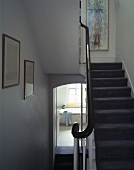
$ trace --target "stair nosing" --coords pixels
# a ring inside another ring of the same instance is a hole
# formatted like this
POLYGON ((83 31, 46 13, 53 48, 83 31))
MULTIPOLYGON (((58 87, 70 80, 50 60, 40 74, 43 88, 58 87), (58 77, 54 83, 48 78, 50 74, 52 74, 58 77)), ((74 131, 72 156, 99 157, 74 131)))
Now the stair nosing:
POLYGON ((116 128, 120 129, 133 128, 134 128, 134 123, 96 123, 95 125, 95 129, 99 129, 97 128, 102 129, 116 129, 116 128))
POLYGON ((127 80, 127 78, 125 77, 109 77, 111 78, 105 77, 100 78, 98 77, 93 77, 92 80, 97 80, 95 79, 100 80, 104 80, 102 79, 107 80, 115 80, 122 79, 125 80, 123 79, 127 80))
POLYGON ((117 110, 113 109, 107 109, 101 110, 103 109, 98 110, 100 109, 94 111, 96 115, 97 114, 108 114, 108 113, 111 114, 111 113, 113 114, 122 113, 120 114, 125 114, 127 111, 127 115, 129 111, 129 113, 134 112, 134 108, 130 108, 128 109, 115 109, 117 110), (117 112, 116 113, 112 113, 113 112, 117 112), (110 112, 110 113, 109 113, 109 112, 110 112))
POLYGON ((105 72, 103 71, 108 72, 121 72, 119 71, 124 72, 126 71, 122 69, 109 70, 111 69, 108 70, 91 70, 91 72, 99 72, 97 71, 101 72, 105 72))
POLYGON ((120 90, 127 89, 131 89, 131 88, 127 86, 123 86, 111 87, 113 86, 107 87, 108 86, 104 87, 103 86, 101 87, 94 87, 91 89, 96 90, 111 90, 122 89, 120 90))
POLYGON ((93 99, 94 101, 97 100, 101 100, 99 101, 106 100, 110 100, 108 101, 113 100, 134 100, 134 98, 130 97, 105 97, 101 98, 103 97, 97 98, 99 97, 94 97, 93 99))
MULTIPOLYGON (((110 61, 108 66, 105 65, 106 63, 93 63, 94 64, 91 68, 91 76, 93 73, 92 79, 94 86, 92 86, 93 94, 94 95, 93 100, 95 108, 94 112, 98 121, 98 123, 95 122, 95 143, 97 156, 99 159, 95 161, 97 161, 97 166, 99 170, 103 169, 108 170, 109 168, 106 164, 102 165, 99 163, 100 159, 106 161, 106 157, 108 154, 108 156, 107 160, 114 159, 118 160, 118 152, 119 154, 126 153, 132 153, 133 155, 133 149, 131 152, 131 148, 134 149, 134 142, 133 138, 134 124, 133 118, 134 110, 133 103, 134 105, 134 98, 130 96, 131 89, 128 85, 127 87, 128 78, 125 77, 125 71, 122 67, 122 63, 120 61, 114 68, 114 62, 110 63, 110 61), (123 134, 126 134, 126 138, 124 139, 125 136, 122 137, 123 134), (119 122, 120 119, 124 121, 125 122, 119 122), (100 152, 97 153, 97 152, 100 148, 100 152), (119 91, 118 95, 117 96, 118 89, 119 91), (112 107, 114 103, 115 107, 112 107), (115 124, 115 118, 117 122, 115 124), (123 147, 125 151, 123 153, 123 147), (116 105, 118 106, 116 110, 116 105), (132 106, 132 108, 128 108, 131 106, 132 106), (128 119, 133 121, 128 121, 128 119), (112 153, 112 156, 109 154, 112 153), (112 104, 109 102, 113 102, 112 104), (97 134, 99 135, 97 138, 97 134), (114 94, 111 93, 114 92, 114 94), (103 65, 98 65, 101 64, 103 65), (125 109, 122 108, 124 107, 125 109), (108 116, 105 115, 107 114, 108 116), (117 118, 116 116, 117 113, 117 118), (123 115, 122 117, 120 116, 123 115), (110 124, 109 122, 110 119, 110 124), (117 157, 116 155, 117 152, 117 157), (129 105, 130 102, 130 106, 129 105)), ((134 164, 132 161, 132 164, 129 166, 131 170, 134 164)), ((119 170, 121 170, 122 165, 119 165, 119 170)), ((123 157, 120 159, 127 159, 121 155, 123 157)), ((115 168, 109 167, 113 170, 115 168)), ((118 168, 115 169, 118 170, 118 168)), ((116 161, 115 164, 116 166, 116 161)))

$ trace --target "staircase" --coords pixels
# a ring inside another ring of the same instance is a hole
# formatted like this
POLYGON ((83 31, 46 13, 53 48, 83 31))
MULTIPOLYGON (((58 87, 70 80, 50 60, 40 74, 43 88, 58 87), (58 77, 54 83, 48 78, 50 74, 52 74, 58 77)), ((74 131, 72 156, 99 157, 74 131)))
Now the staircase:
POLYGON ((127 80, 124 76, 125 72, 122 68, 122 63, 91 63, 91 69, 93 92, 93 98, 95 118, 95 126, 94 131, 95 135, 96 155, 96 160, 97 170, 134 170, 134 100, 131 96, 131 89, 127 85, 127 80))
POLYGON ((73 147, 56 147, 56 151, 55 160, 54 170, 73 170, 73 156, 74 152, 73 151, 73 147))

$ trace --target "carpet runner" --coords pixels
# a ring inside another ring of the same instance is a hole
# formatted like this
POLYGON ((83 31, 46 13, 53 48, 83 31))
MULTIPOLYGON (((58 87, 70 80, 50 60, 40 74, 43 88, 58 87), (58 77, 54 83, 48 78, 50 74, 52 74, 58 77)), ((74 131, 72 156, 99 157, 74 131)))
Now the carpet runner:
POLYGON ((134 98, 131 97, 131 88, 127 86, 127 78, 125 78, 125 72, 122 68, 122 63, 91 63, 91 71, 93 91, 93 98, 95 118, 95 131, 94 129, 95 134, 96 156, 96 160, 97 170, 134 170, 134 98))
POLYGON ((68 145, 68 147, 62 146, 64 147, 60 146, 62 147, 56 147, 56 151, 55 160, 54 170, 73 170, 73 157, 74 151, 73 147, 69 147, 68 145))
MULTIPOLYGON (((56 146, 55 159, 54 170, 73 170, 74 165, 73 163, 74 151, 74 147, 68 146, 58 146, 57 148, 56 146)), ((80 151, 79 156, 79 170, 82 170, 82 151, 80 146, 79 151, 80 151)), ((86 155, 87 157, 87 154, 86 155)))

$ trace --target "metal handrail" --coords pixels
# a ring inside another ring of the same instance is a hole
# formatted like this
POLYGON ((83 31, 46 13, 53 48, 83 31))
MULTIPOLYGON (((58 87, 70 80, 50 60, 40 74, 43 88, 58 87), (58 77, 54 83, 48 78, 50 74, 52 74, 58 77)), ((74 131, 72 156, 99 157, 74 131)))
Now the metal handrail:
POLYGON ((87 125, 86 129, 80 132, 79 132, 78 128, 79 124, 78 123, 74 123, 72 129, 72 134, 74 138, 86 138, 92 133, 94 126, 94 120, 93 105, 92 90, 91 73, 91 61, 90 52, 89 35, 89 28, 80 21, 80 23, 81 27, 85 28, 86 32, 86 67, 87 89, 87 106, 88 118, 87 125))

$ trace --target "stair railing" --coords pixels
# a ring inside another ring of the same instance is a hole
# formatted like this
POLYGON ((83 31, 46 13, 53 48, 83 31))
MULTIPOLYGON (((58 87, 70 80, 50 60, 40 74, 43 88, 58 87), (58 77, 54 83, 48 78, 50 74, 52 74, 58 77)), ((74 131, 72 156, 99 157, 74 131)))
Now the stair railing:
MULTIPOLYGON (((74 138, 74 141, 76 141, 80 139, 86 138, 92 133, 94 126, 94 120, 93 105, 92 90, 91 73, 91 62, 90 51, 89 34, 89 28, 80 21, 80 23, 81 27, 85 28, 86 38, 86 75, 87 91, 87 125, 86 129, 80 132, 79 129, 79 125, 78 123, 74 123, 72 129, 72 134, 74 138)), ((78 167, 78 165, 74 165, 74 167, 78 167)), ((74 164, 78 162, 79 161, 75 161, 74 164)), ((75 154, 74 156, 74 160, 76 156, 77 157, 75 154)), ((75 169, 73 170, 77 170, 79 169, 75 169)), ((77 150, 76 153, 77 155, 77 150)), ((76 148, 78 148, 77 146, 76 148)))
POLYGON ((89 36, 89 30, 87 26, 81 23, 81 27, 85 28, 86 32, 86 72, 87 88, 87 109, 88 115, 87 126, 85 130, 81 132, 78 131, 78 127, 79 125, 78 123, 74 123, 72 129, 72 133, 74 138, 78 138, 78 139, 82 138, 86 138, 91 134, 94 127, 93 105, 92 90, 91 73, 90 62, 91 64, 90 59, 90 53, 89 36))

